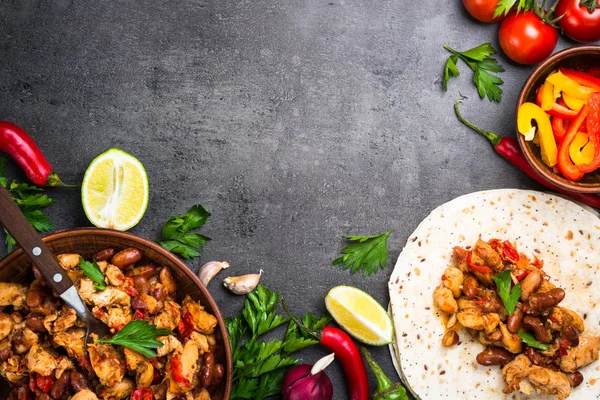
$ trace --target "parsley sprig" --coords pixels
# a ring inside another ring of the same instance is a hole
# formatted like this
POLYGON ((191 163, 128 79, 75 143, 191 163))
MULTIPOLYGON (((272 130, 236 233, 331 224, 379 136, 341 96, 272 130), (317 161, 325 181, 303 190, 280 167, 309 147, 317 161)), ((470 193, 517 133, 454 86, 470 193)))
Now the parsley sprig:
POLYGON ((493 277, 497 287, 498 293, 504 305, 509 316, 513 314, 514 310, 519 299, 522 293, 522 290, 520 284, 516 284, 511 288, 512 281, 511 274, 512 270, 506 270, 493 277))
MULTIPOLYGON (((19 207, 27 219, 32 225, 37 232, 47 232, 54 228, 51 222, 41 209, 47 207, 53 203, 53 200, 43 193, 43 189, 24 183, 19 183, 14 180, 9 184, 5 174, 5 169, 6 159, 0 157, 0 184, 7 189, 11 197, 19 207)), ((6 236, 5 242, 8 253, 12 251, 16 245, 14 238, 5 230, 6 236)))
MULTIPOLYGON (((231 345, 234 369, 232 381, 232 399, 253 399, 260 400, 280 393, 283 378, 288 368, 298 363, 299 360, 289 355, 318 342, 308 337, 298 329, 296 325, 278 313, 276 309, 280 299, 278 292, 270 290, 259 284, 256 289, 249 294, 242 311, 239 315, 226 319, 226 323, 231 345), (283 340, 262 340, 261 336, 266 334, 285 323, 289 323, 283 340)), ((314 329, 321 328, 330 321, 330 317, 318 318, 309 313, 303 317, 302 322, 314 329)))
POLYGON ((501 100, 503 91, 499 86, 504 83, 502 79, 490 73, 497 73, 504 72, 504 68, 498 64, 497 60, 491 56, 497 52, 490 43, 485 43, 481 45, 463 52, 458 51, 446 46, 443 47, 452 54, 448 59, 445 65, 443 83, 442 83, 444 90, 447 90, 448 81, 453 77, 459 76, 460 74, 457 64, 459 58, 468 65, 473 72, 473 81, 478 91, 479 95, 482 99, 486 97, 491 101, 500 102, 501 100))
POLYGON ((502 15, 506 16, 513 8, 516 4, 517 12, 525 10, 532 10, 535 6, 535 0, 500 0, 497 4, 496 9, 494 13, 494 18, 502 15))
POLYGON ((519 330, 517 333, 518 335, 527 346, 541 350, 549 350, 550 346, 546 344, 540 342, 536 339, 534 335, 528 332, 522 331, 524 330, 519 330))
POLYGON ((129 348, 149 358, 157 357, 156 349, 163 346, 163 343, 155 339, 156 338, 173 334, 173 332, 164 328, 158 328, 154 325, 142 320, 133 320, 128 323, 110 339, 96 339, 95 342, 117 345, 129 348))
POLYGON ((80 256, 79 262, 79 266, 83 271, 87 277, 88 277, 95 283, 94 287, 98 290, 104 290, 106 287, 104 274, 95 260, 91 262, 86 261, 80 256))
POLYGON ((380 269, 384 269, 387 265, 388 254, 387 243, 388 237, 392 231, 391 229, 386 232, 378 235, 370 236, 345 236, 344 238, 350 241, 355 242, 343 248, 341 251, 344 255, 334 260, 332 265, 341 265, 344 270, 350 269, 352 274, 362 268, 364 276, 370 275, 376 272, 380 269))
POLYGON ((170 217, 164 225, 162 229, 161 238, 158 242, 161 246, 185 259, 191 259, 200 255, 200 251, 202 247, 212 239, 202 234, 194 233, 189 233, 190 230, 201 227, 211 215, 202 205, 198 204, 191 207, 186 214, 170 217))

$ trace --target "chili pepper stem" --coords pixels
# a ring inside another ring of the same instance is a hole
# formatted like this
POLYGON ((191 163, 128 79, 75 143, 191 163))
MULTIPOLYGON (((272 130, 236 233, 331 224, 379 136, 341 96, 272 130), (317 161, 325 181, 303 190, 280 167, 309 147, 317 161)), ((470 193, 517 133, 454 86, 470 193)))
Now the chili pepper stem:
POLYGON ((75 185, 67 184, 63 183, 59 177, 56 173, 51 173, 48 177, 46 186, 53 187, 63 187, 76 188, 81 186, 79 185, 75 185))
POLYGON ((455 113, 460 122, 478 133, 483 136, 495 147, 499 144, 503 137, 493 132, 483 130, 465 119, 461 114, 459 110, 459 104, 463 101, 460 99, 455 102, 454 107, 455 113))
POLYGON ((392 381, 389 379, 379 365, 365 347, 361 346, 360 350, 370 367, 377 381, 378 387, 378 391, 382 391, 391 388, 393 385, 392 381))
POLYGON ((290 319, 302 330, 313 337, 316 341, 321 341, 321 335, 316 331, 310 329, 304 326, 289 310, 282 296, 281 300, 284 310, 290 319))

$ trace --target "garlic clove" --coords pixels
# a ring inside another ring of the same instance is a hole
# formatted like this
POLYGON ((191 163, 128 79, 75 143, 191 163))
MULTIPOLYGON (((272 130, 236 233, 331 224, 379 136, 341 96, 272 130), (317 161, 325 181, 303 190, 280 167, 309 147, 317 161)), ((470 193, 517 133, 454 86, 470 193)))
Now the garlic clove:
POLYGON ((226 269, 230 266, 228 262, 224 261, 221 262, 217 261, 210 261, 202 266, 199 271, 198 276, 201 282, 207 287, 209 283, 222 269, 226 269))
POLYGON ((256 288, 259 282, 261 276, 263 272, 262 268, 258 274, 250 274, 239 276, 232 276, 226 277, 223 281, 224 286, 228 289, 233 293, 239 295, 244 295, 249 293, 256 288))

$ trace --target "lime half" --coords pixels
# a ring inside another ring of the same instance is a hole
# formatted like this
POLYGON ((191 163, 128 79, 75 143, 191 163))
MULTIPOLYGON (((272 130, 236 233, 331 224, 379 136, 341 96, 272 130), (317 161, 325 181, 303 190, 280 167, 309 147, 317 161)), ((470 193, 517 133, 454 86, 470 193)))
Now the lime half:
POLYGON ((393 324, 389 315, 386 311, 375 299, 365 292, 357 288, 349 286, 337 286, 330 290, 325 299, 326 308, 338 324, 353 337, 362 342, 370 345, 379 346, 391 343, 393 336, 393 324))
POLYGON ((98 227, 125 231, 133 227, 142 219, 147 207, 149 196, 149 186, 147 173, 142 163, 134 156, 118 148, 112 148, 97 156, 89 165, 84 176, 81 191, 83 207, 87 217, 92 224, 98 227))

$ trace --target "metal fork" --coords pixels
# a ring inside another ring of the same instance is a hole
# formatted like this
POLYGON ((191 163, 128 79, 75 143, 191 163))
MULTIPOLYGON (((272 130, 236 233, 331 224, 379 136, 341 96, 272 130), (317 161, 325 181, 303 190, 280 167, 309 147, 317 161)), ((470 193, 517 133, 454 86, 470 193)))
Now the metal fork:
MULTIPOLYGON (((56 257, 47 247, 10 196, 6 189, 0 185, 0 222, 13 237, 26 255, 38 269, 49 287, 55 291, 67 305, 74 309, 79 317, 86 322, 87 327, 85 340, 87 344, 91 342, 90 334, 95 332, 101 339, 110 333, 109 327, 94 317, 80 297, 73 283, 60 265, 56 257)), ((6 381, 0 379, 0 397, 4 398, 4 393, 6 381)))

